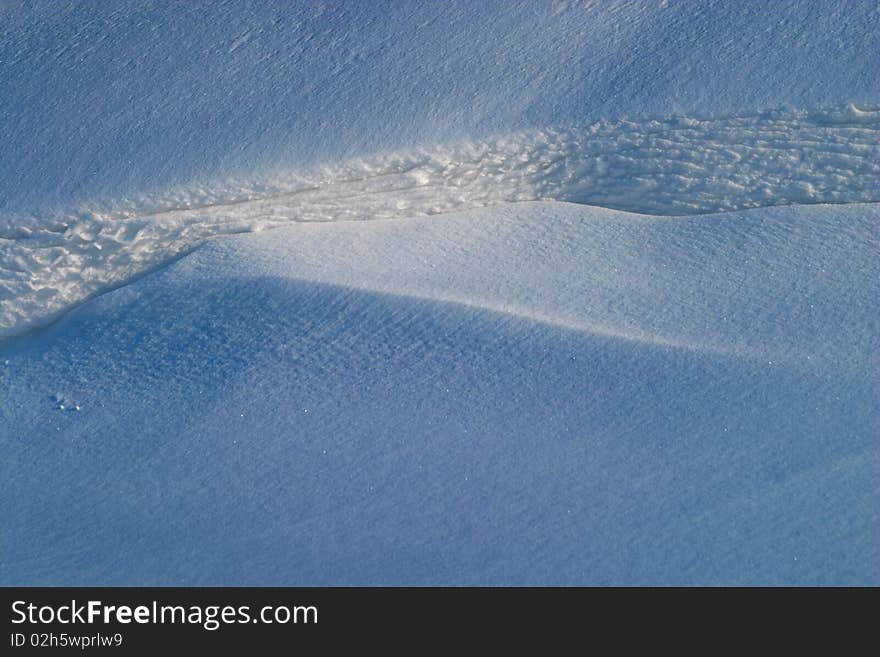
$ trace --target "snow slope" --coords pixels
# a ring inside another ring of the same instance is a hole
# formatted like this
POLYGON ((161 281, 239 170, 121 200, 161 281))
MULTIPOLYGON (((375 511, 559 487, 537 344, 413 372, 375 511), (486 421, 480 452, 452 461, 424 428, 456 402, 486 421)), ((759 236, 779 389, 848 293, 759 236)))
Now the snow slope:
POLYGON ((167 2, 0 2, 0 584, 879 584, 880 576, 878 329, 880 158, 880 5, 873 0, 486 2, 167 2))
POLYGON ((809 110, 854 103, 859 107, 880 105, 880 9, 874 0, 779 0, 612 2, 608 0, 441 2, 431 0, 314 2, 283 0, 249 3, 227 0, 172 3, 161 0, 76 2, 13 1, 0 4, 0 212, 30 213, 118 199, 134 194, 221 181, 229 177, 263 177, 386 151, 487 138, 528 129, 588 124, 605 119, 731 115, 783 108, 809 110))
POLYGON ((6 583, 543 584, 863 584, 880 582, 877 378, 877 208, 873 205, 778 208, 671 220, 560 203, 530 203, 420 220, 307 224, 211 242, 166 268, 88 302, 45 331, 6 344, 0 376, 9 393, 0 411, 4 526, 0 580, 6 583))
POLYGON ((771 112, 709 120, 680 117, 664 120, 601 122, 583 129, 527 132, 483 142, 472 142, 361 159, 257 184, 227 184, 218 188, 181 189, 163 196, 139 198, 113 210, 83 211, 59 217, 12 218, 0 224, 0 339, 44 324, 84 299, 160 265, 214 236, 268 228, 295 222, 399 218, 538 199, 560 199, 663 215, 696 213, 785 204, 848 203, 880 200, 880 111, 866 111, 852 105, 834 110, 811 112, 771 112))

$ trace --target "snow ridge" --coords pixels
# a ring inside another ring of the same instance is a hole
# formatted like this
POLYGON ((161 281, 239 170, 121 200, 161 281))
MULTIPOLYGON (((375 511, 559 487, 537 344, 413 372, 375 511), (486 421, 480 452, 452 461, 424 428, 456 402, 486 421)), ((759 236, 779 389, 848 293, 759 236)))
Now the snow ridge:
POLYGON ((718 118, 674 117, 650 120, 627 120, 519 133, 490 140, 388 154, 257 182, 237 181, 201 188, 193 186, 164 194, 132 198, 48 217, 0 217, 0 340, 46 322, 85 299, 180 256, 213 236, 260 230, 295 222, 366 220, 431 215, 505 203, 539 200, 560 200, 655 215, 690 215, 796 203, 851 203, 880 201, 878 152, 880 148, 880 110, 866 110, 851 105, 828 111, 777 111, 718 118))

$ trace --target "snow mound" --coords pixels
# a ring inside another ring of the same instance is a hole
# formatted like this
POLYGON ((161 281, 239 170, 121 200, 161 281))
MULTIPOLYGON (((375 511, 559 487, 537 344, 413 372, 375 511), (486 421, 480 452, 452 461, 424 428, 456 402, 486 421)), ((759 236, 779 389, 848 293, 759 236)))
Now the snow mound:
POLYGON ((0 582, 7 584, 877 584, 880 580, 877 418, 877 208, 873 205, 782 207, 707 216, 659 218, 566 204, 530 203, 414 220, 305 224, 211 241, 170 266, 84 304, 47 329, 1 346, 0 463, 0 582))
POLYGON ((389 154, 257 182, 236 181, 210 188, 181 189, 164 195, 118 201, 113 208, 90 207, 60 216, 10 217, 0 223, 0 339, 46 322, 84 299, 165 263, 214 236, 274 227, 292 222, 362 220, 439 214, 470 208, 540 199, 568 201, 658 215, 698 214, 772 205, 880 201, 880 112, 849 107, 825 112, 770 112, 716 119, 677 117, 659 120, 600 122, 587 127, 526 132, 490 140, 389 154))
POLYGON ((880 4, 875 0, 567 1, 258 2, 0 2, 0 584, 879 584, 880 578, 878 351, 880 74, 880 4))
POLYGON ((793 0, 653 1, 610 2, 606 0, 473 2, 469 0, 386 2, 315 2, 311 0, 268 0, 254 3, 226 0, 175 3, 159 0, 108 3, 55 0, 48 2, 2 2, 0 10, 0 212, 50 211, 184 185, 191 187, 229 177, 264 176, 391 151, 473 140, 551 126, 585 125, 600 120, 674 115, 727 116, 771 108, 828 108, 847 102, 875 108, 880 102, 880 8, 875 0, 831 2, 793 0))

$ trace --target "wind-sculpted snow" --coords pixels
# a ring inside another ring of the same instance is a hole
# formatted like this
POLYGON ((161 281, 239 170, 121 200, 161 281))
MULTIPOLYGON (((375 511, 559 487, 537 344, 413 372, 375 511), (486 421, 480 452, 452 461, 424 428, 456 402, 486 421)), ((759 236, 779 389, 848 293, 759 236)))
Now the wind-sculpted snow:
POLYGON ((763 109, 828 107, 847 102, 870 107, 880 102, 880 7, 875 0, 727 0, 716 2, 641 0, 368 1, 262 0, 96 2, 53 0, 49 2, 0 2, 0 211, 23 213, 49 210, 230 177, 253 177, 396 151, 562 125, 586 125, 600 120, 674 115, 727 116, 763 109))
POLYGON ((651 347, 733 357, 771 367, 783 366, 809 371, 861 371, 871 367, 874 333, 864 315, 872 316, 876 287, 858 282, 880 280, 876 228, 880 223, 880 204, 851 204, 844 206, 779 207, 674 218, 642 215, 565 203, 525 203, 445 215, 426 223, 414 219, 298 225, 239 239, 234 247, 216 241, 210 248, 220 253, 248 245, 251 273, 350 289, 467 306, 573 331, 651 347))
POLYGON ((300 224, 212 241, 166 267, 83 304, 51 327, 0 346, 0 585, 341 585, 808 584, 875 585, 880 581, 880 495, 877 392, 878 205, 792 206, 676 218, 652 217, 564 203, 521 203, 419 219, 300 224))
POLYGON ((770 112, 723 118, 676 117, 653 120, 602 122, 587 126, 524 132, 485 141, 388 154, 261 181, 233 181, 206 188, 185 188, 165 194, 120 200, 116 205, 86 208, 53 217, 6 217, 0 224, 0 339, 49 320, 84 299, 169 261, 217 235, 258 230, 291 223, 382 219, 437 214, 505 203, 538 200, 560 200, 656 215, 689 215, 785 204, 874 202, 880 200, 878 154, 880 110, 861 110, 851 105, 839 110, 818 112, 770 112))

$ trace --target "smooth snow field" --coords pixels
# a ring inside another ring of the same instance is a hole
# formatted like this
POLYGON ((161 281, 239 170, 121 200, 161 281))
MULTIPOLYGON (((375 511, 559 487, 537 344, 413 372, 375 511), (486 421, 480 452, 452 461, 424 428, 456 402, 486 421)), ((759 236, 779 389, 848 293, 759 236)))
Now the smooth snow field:
POLYGON ((106 2, 0 2, 0 585, 879 585, 880 578, 880 6, 875 2, 580 2, 106 2))

